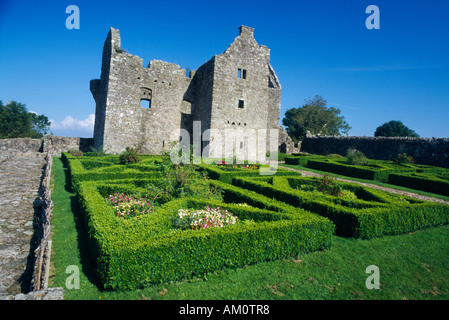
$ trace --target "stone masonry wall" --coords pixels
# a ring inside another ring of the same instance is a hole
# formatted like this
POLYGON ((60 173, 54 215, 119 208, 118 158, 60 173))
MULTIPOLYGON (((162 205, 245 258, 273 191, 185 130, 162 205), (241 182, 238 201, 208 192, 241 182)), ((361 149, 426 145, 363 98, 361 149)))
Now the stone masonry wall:
POLYGON ((305 137, 301 145, 301 151, 311 153, 324 155, 331 154, 337 154, 346 155, 349 148, 354 148, 362 152, 369 158, 383 160, 393 160, 400 154, 405 153, 414 158, 417 163, 437 166, 449 168, 449 139, 412 138, 388 137, 337 137, 317 136, 305 137))
POLYGON ((11 152, 12 150, 16 152, 39 152, 42 147, 42 139, 20 138, 16 138, 14 139, 0 139, 0 152, 3 153, 11 152))
MULTIPOLYGON (((279 126, 280 106, 280 85, 269 62, 270 58, 270 51, 267 47, 259 45, 254 38, 254 29, 241 25, 239 34, 222 55, 215 56, 215 61, 211 113, 211 128, 219 130, 225 143, 224 148, 220 143, 212 144, 211 151, 213 156, 221 154, 231 155, 233 152, 246 158, 249 148, 255 148, 263 142, 262 156, 264 157, 267 151, 267 135, 260 135, 259 130, 272 129, 278 130, 279 126), (231 131, 234 136, 228 136, 231 131)), ((275 145, 270 147, 278 150, 277 139, 275 145)))
POLYGON ((3 155, 8 154, 14 155, 20 153, 45 153, 50 152, 54 156, 60 156, 61 152, 65 152, 71 149, 80 150, 84 152, 91 151, 91 146, 93 146, 93 138, 66 137, 50 135, 46 135, 40 139, 23 138, 7 139, 0 139, 0 151, 3 155))
MULTIPOLYGON (((94 135, 94 144, 97 149, 102 145, 104 151, 110 153, 120 153, 128 146, 139 147, 141 153, 157 154, 174 141, 180 141, 181 128, 187 130, 190 136, 190 143, 200 146, 202 150, 209 145, 212 157, 215 151, 231 153, 236 149, 247 149, 249 145, 267 141, 267 136, 257 137, 254 130, 267 129, 279 130, 281 87, 278 79, 270 63, 270 49, 257 43, 253 35, 254 29, 241 25, 239 35, 223 54, 215 56, 197 70, 193 71, 186 75, 186 70, 175 64, 152 59, 147 69, 142 65, 143 61, 140 57, 124 52, 121 48, 120 30, 111 28, 104 44, 101 78, 92 80, 90 84, 90 89, 96 102, 96 113, 94 135), (209 128, 225 138, 224 131, 228 129, 235 134, 228 151, 223 149, 224 141, 213 136, 202 136, 209 128), (148 103, 149 107, 141 107, 141 101, 148 103), (198 134, 194 142, 194 133, 198 134)), ((267 145, 273 150, 279 149, 277 141, 272 145, 267 145)))
POLYGON ((140 147, 142 153, 159 153, 165 145, 169 143, 173 134, 179 141, 179 131, 181 127, 181 114, 180 110, 184 95, 192 79, 186 77, 186 71, 177 65, 162 61, 156 60, 151 61, 147 69, 143 65, 143 61, 140 57, 124 52, 121 48, 120 32, 112 27, 105 42, 103 53, 102 78, 91 81, 91 91, 97 103, 94 138, 96 148, 103 144, 103 151, 111 153, 120 153, 128 146, 140 147), (147 107, 141 107, 142 100, 147 102, 147 107))

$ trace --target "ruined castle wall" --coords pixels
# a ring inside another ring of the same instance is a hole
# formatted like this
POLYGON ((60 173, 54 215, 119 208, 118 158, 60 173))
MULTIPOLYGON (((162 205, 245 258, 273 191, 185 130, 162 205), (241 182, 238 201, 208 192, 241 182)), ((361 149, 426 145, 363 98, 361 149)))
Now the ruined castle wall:
POLYGON ((101 138, 96 138, 96 145, 102 144, 105 152, 114 153, 120 153, 127 147, 139 147, 141 152, 157 154, 173 139, 178 140, 181 120, 180 109, 184 94, 191 80, 185 76, 185 70, 176 65, 154 59, 146 69, 143 65, 143 61, 140 57, 124 52, 120 46, 120 34, 112 27, 105 44, 101 79, 92 81, 91 86, 93 95, 98 90, 96 123, 95 124, 95 137, 100 134, 101 138), (107 97, 105 103, 100 99, 107 97), (140 104, 144 100, 143 108, 140 104), (110 63, 108 68, 108 59, 110 63))
POLYGON ((263 156, 266 152, 267 131, 261 134, 260 129, 278 129, 280 112, 280 84, 270 64, 270 51, 267 47, 258 45, 253 35, 254 29, 241 25, 239 35, 223 54, 215 56, 187 77, 185 70, 174 64, 157 60, 151 61, 147 69, 142 65, 143 59, 122 51, 119 31, 112 27, 104 44, 101 79, 91 80, 91 91, 97 104, 94 135, 95 147, 103 146, 104 151, 110 153, 119 153, 129 146, 139 147, 141 152, 156 154, 173 141, 179 141, 181 129, 186 129, 193 144, 203 148, 210 146, 211 151, 210 156, 231 155, 246 151, 263 143, 263 156), (219 130, 219 139, 215 139, 204 134, 207 129, 219 130), (141 101, 147 102, 147 106, 141 105, 141 101), (197 121, 200 125, 193 125, 197 121))
MULTIPOLYGON (((147 153, 159 153, 164 148, 170 145, 171 141, 179 141, 179 133, 181 126, 181 106, 186 107, 183 103, 184 99, 184 95, 190 83, 191 79, 186 77, 185 70, 177 65, 162 61, 152 60, 148 69, 141 69, 141 78, 138 87, 138 91, 134 93, 138 98, 140 105, 141 93, 142 88, 146 88, 151 90, 151 108, 139 107, 142 114, 141 129, 143 136, 142 138, 144 143, 142 152, 147 153)), ((189 110, 184 110, 187 114, 189 110)))
POLYGON ((102 147, 104 142, 105 116, 107 101, 107 96, 110 70, 111 66, 112 50, 115 48, 121 48, 120 37, 118 30, 111 28, 104 43, 102 56, 101 79, 95 79, 90 81, 90 91, 92 92, 96 105, 94 132, 94 147, 98 149, 102 147))
POLYGON ((103 147, 105 152, 112 153, 120 153, 128 146, 135 146, 142 137, 141 127, 142 113, 140 109, 140 99, 136 98, 135 91, 139 88, 136 88, 136 80, 138 76, 138 71, 142 66, 143 60, 137 57, 120 51, 120 48, 113 48, 112 52, 110 73, 109 75, 107 103, 106 102, 103 147))
MULTIPOLYGON (((253 147, 258 144, 257 129, 268 129, 269 109, 270 100, 268 82, 270 72, 269 61, 269 50, 265 47, 258 45, 253 35, 254 29, 242 26, 239 35, 223 54, 215 57, 211 127, 222 131, 222 135, 225 145, 222 151, 226 156, 235 152, 237 156, 248 151, 248 147, 253 147), (229 132, 234 132, 235 136, 229 136, 229 132)), ((217 143, 212 149, 216 150, 217 154, 221 154, 220 147, 217 143)))
POLYGON ((283 135, 283 131, 284 131, 280 125, 281 94, 281 86, 277 77, 274 71, 270 65, 270 73, 268 81, 268 92, 267 125, 267 129, 272 130, 272 131, 277 130, 277 142, 275 143, 276 137, 272 137, 275 139, 273 142, 268 136, 267 138, 266 151, 270 153, 278 150, 279 146, 283 144, 286 140, 283 135))
POLYGON ((195 132, 193 132, 193 127, 190 128, 191 142, 194 146, 199 146, 202 150, 207 147, 207 142, 202 141, 204 132, 211 128, 211 110, 213 95, 214 74, 215 60, 215 56, 206 63, 202 65, 199 69, 195 71, 192 82, 194 91, 193 96, 189 97, 193 100, 191 105, 192 111, 191 121, 196 123, 197 125, 195 132))

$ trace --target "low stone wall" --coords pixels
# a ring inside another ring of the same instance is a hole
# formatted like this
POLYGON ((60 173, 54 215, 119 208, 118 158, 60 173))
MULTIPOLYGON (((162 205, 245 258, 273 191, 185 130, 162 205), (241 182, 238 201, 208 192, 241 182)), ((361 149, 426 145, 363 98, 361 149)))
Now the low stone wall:
POLYGON ((42 152, 48 152, 55 156, 60 156, 62 152, 66 152, 71 149, 80 150, 84 152, 91 151, 90 148, 93 144, 93 138, 66 137, 56 136, 50 135, 46 135, 42 140, 42 152))
POLYGON ((0 152, 4 153, 9 152, 13 150, 16 152, 40 152, 42 147, 42 139, 20 138, 16 138, 14 139, 0 139, 0 152))
POLYGON ((415 138, 393 137, 345 137, 323 136, 307 136, 302 142, 300 151, 304 152, 323 155, 334 154, 346 155, 349 148, 354 148, 362 152, 369 158, 381 160, 393 160, 400 154, 405 153, 414 158, 416 163, 431 165, 449 168, 449 139, 445 138, 436 139, 434 138, 415 138))
POLYGON ((32 153, 38 152, 45 153, 49 153, 53 156, 60 156, 61 152, 65 152, 72 149, 80 150, 84 152, 91 151, 91 146, 93 146, 93 138, 66 137, 50 135, 47 135, 40 139, 23 138, 7 139, 0 139, 0 152, 3 154, 32 153))

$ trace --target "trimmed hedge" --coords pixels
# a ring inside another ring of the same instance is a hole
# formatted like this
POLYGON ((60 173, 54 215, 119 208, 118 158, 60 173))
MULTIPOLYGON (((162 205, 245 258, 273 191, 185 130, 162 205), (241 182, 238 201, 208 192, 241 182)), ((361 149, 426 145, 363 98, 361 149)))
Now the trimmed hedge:
POLYGON ((93 158, 85 158, 75 157, 67 153, 62 153, 62 161, 68 166, 70 173, 70 184, 72 192, 77 192, 79 183, 83 181, 109 180, 126 179, 141 179, 156 178, 160 176, 159 169, 154 163, 158 163, 158 158, 154 156, 146 157, 146 159, 136 164, 126 165, 116 164, 118 161, 118 156, 109 156, 93 158))
MULTIPOLYGON (((278 182, 276 186, 260 179, 242 177, 233 179, 233 185, 262 194, 266 196, 326 217, 333 221, 336 226, 336 235, 368 239, 385 235, 392 235, 401 234, 435 226, 443 225, 449 223, 449 206, 443 204, 426 202, 405 197, 400 197, 376 190, 369 189, 355 184, 341 183, 343 187, 355 192, 357 196, 366 199, 352 200, 344 200, 337 197, 324 195, 319 198, 305 191, 294 191, 285 185, 283 189, 278 182)), ((299 180, 303 183, 309 183, 315 178, 286 177, 290 184, 295 180, 299 180)), ((272 179, 282 179, 280 176, 272 179)))
POLYGON ((408 174, 392 174, 389 176, 388 183, 409 188, 438 194, 446 196, 449 196, 449 179, 442 179, 437 176, 433 176, 428 174, 414 173, 408 174))
MULTIPOLYGON (((330 172, 356 178, 381 181, 386 181, 391 173, 399 171, 383 164, 371 164, 368 166, 360 166, 347 164, 343 163, 333 160, 312 160, 308 161, 307 167, 314 169, 323 171, 330 172)), ((405 170, 414 170, 412 169, 402 169, 405 170)))
POLYGON ((285 156, 284 159, 285 164, 295 165, 299 165, 305 167, 309 166, 308 165, 308 161, 311 160, 323 160, 327 158, 326 156, 303 154, 305 155, 296 155, 298 156, 293 155, 289 156, 285 156))
MULTIPOLYGON (((264 209, 246 207, 204 199, 185 198, 172 201, 157 209, 154 213, 125 220, 115 217, 112 209, 100 192, 101 187, 112 188, 121 188, 127 186, 122 184, 116 185, 84 180, 79 186, 79 200, 85 215, 92 257, 95 258, 99 277, 105 289, 124 290, 138 288, 150 283, 179 280, 225 268, 233 268, 264 261, 280 259, 296 256, 300 253, 320 250, 330 247, 334 226, 329 220, 301 210, 293 210, 281 203, 279 208, 285 208, 276 212, 264 209), (203 208, 208 205, 221 207, 228 210, 242 219, 251 219, 256 222, 202 230, 176 230, 172 228, 172 218, 176 215, 179 208, 203 208)), ((236 188, 218 181, 213 181, 225 189, 228 185, 230 192, 236 188)), ((262 196, 254 201, 264 201, 262 196)))
MULTIPOLYGON (((227 183, 232 183, 232 179, 236 177, 246 176, 253 177, 258 177, 262 175, 262 171, 258 170, 240 169, 236 169, 230 170, 226 168, 227 167, 222 168, 216 165, 200 165, 201 170, 205 171, 210 179, 218 180, 227 183)), ((295 175, 300 176, 300 173, 296 173, 286 169, 277 166, 276 171, 272 171, 272 175, 281 176, 287 176, 295 175)), ((262 170, 266 170, 267 173, 270 170, 268 166, 261 166, 262 170)), ((265 176, 271 176, 269 173, 265 176)))
POLYGON ((286 157, 285 162, 286 164, 299 165, 313 169, 323 171, 330 172, 338 174, 362 179, 382 181, 387 182, 390 175, 415 172, 428 173, 428 174, 444 172, 449 172, 449 170, 442 168, 427 165, 415 164, 398 164, 392 161, 388 161, 368 159, 367 165, 353 165, 346 163, 346 157, 335 157, 310 154, 299 156, 292 156, 286 157))

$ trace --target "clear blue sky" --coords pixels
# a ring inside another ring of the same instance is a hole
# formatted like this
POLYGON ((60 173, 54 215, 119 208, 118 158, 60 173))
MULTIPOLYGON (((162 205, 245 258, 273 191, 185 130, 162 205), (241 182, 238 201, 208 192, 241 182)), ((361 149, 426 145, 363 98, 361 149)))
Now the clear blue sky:
POLYGON ((13 100, 26 104, 29 110, 48 116, 54 123, 52 130, 55 135, 92 137, 92 116, 95 112, 95 102, 89 90, 89 81, 100 77, 102 49, 110 25, 120 30, 123 49, 144 59, 145 64, 154 59, 175 63, 184 68, 196 69, 216 54, 221 54, 238 34, 238 26, 243 25, 255 28, 256 41, 271 48, 271 63, 280 79, 282 87, 281 120, 287 109, 303 105, 305 99, 318 94, 325 98, 330 106, 338 107, 352 129, 348 135, 373 136, 376 127, 390 120, 399 120, 423 137, 449 137, 449 0, 384 0, 244 1, 166 1, 110 1, 44 0, 40 1, 0 0, 0 98, 4 103, 13 100), (380 30, 368 30, 364 23, 369 15, 364 11, 368 5, 377 5, 380 10, 380 30), (80 30, 67 30, 65 22, 69 14, 65 13, 67 5, 77 5, 80 11, 80 30))

